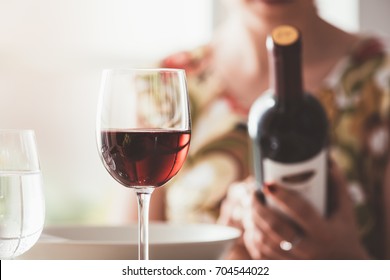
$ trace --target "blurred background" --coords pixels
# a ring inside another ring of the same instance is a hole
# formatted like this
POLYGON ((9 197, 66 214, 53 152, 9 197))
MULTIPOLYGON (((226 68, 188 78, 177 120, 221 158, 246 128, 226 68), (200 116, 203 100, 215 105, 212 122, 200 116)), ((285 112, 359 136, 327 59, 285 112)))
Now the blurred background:
MULTIPOLYGON (((123 223, 126 218, 128 204, 137 202, 129 198, 129 190, 116 183, 105 170, 98 156, 95 137, 95 115, 102 68, 148 66, 170 53, 195 47, 209 41, 224 12, 217 0, 26 0, 0 1, 0 128, 30 128, 36 131, 45 188, 47 215, 47 224, 112 224, 123 223)), ((323 17, 347 31, 377 33, 388 37, 390 33, 390 0, 318 0, 318 6, 323 17)))

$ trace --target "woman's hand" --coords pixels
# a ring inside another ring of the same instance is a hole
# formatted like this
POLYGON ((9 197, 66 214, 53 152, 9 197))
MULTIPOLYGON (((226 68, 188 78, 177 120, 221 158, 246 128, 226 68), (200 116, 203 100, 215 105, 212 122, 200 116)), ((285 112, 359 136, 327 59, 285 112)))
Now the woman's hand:
POLYGON ((364 259, 369 257, 359 240, 358 230, 355 219, 355 215, 352 202, 348 196, 346 183, 339 170, 333 164, 330 168, 330 180, 335 193, 337 204, 328 218, 324 218, 305 200, 294 192, 276 185, 265 186, 264 195, 254 192, 249 218, 245 219, 243 242, 252 259, 364 259), (265 202, 268 198, 272 198, 284 214, 267 206, 265 202))
MULTIPOLYGON (((241 182, 236 182, 231 185, 228 190, 227 196, 223 201, 220 210, 220 214, 217 223, 230 226, 235 227, 239 229, 244 233, 244 227, 243 223, 244 217, 249 216, 249 211, 251 203, 251 198, 254 190, 253 186, 254 181, 251 177, 246 180, 241 182)), ((243 235, 242 235, 236 242, 232 249, 228 253, 225 257, 227 259, 251 259, 245 247, 243 240, 243 235)))

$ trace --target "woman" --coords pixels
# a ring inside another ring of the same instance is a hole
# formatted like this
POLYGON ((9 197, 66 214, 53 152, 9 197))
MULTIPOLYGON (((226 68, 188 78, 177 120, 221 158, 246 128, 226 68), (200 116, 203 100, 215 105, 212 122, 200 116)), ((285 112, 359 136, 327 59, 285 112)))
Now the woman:
POLYGON ((162 61, 162 67, 186 68, 191 99, 193 126, 190 154, 185 167, 167 187, 159 189, 154 196, 155 201, 151 209, 151 218, 188 221, 215 221, 240 227, 244 236, 230 253, 229 258, 297 259, 345 259, 390 258, 390 167, 389 163, 390 115, 390 66, 379 40, 346 33, 325 22, 319 17, 313 0, 225 0, 230 14, 210 44, 193 51, 176 54, 162 61), (327 112, 331 128, 331 143, 330 152, 332 160, 330 179, 335 201, 331 216, 324 219, 309 205, 298 196, 274 185, 266 186, 264 193, 255 193, 250 175, 250 150, 246 128, 247 114, 254 100, 269 87, 269 74, 265 39, 272 29, 281 24, 289 24, 299 28, 303 35, 303 66, 304 86, 322 102, 327 112), (273 197, 294 221, 290 222, 264 204, 264 195, 273 197))

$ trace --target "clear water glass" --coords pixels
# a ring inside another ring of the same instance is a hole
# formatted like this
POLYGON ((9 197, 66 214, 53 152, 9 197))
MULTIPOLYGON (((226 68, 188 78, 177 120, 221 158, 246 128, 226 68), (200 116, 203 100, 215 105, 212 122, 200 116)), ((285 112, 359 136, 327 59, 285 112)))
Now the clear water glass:
POLYGON ((35 244, 39 238, 43 229, 45 217, 45 207, 42 178, 41 174, 36 143, 35 134, 33 130, 0 130, 0 259, 13 259, 23 254, 35 244))

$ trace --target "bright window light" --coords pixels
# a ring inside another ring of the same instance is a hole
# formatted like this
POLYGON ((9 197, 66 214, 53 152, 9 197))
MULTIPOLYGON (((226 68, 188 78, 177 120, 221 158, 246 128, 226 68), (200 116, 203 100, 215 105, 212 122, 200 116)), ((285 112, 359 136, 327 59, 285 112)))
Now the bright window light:
POLYGON ((118 60, 122 59, 142 61, 152 61, 172 52, 184 49, 190 49, 207 42, 211 39, 212 31, 212 1, 208 0, 73 0, 62 1, 41 0, 17 0, 0 3, 0 25, 9 27, 0 30, 0 50, 8 47, 5 51, 19 60, 21 54, 26 55, 22 62, 29 60, 32 64, 43 65, 48 57, 50 66, 56 59, 65 58, 66 62, 76 59, 92 61, 114 59, 118 60), (31 61, 34 57, 38 61, 31 61))
POLYGON ((88 49, 94 52, 101 54, 130 57, 134 57, 140 60, 152 60, 168 54, 173 51, 193 48, 210 40, 212 32, 212 6, 210 0, 118 0, 114 1, 100 0, 91 2, 88 8, 92 8, 94 17, 90 22, 83 22, 86 29, 83 33, 89 40, 86 44, 88 49), (87 32, 87 30, 94 30, 92 34, 87 32))

